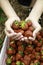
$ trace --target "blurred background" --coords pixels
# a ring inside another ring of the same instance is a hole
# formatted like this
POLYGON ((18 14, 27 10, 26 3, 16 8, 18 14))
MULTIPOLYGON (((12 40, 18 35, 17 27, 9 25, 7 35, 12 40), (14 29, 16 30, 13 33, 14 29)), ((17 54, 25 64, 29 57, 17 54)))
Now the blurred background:
MULTIPOLYGON (((34 5, 36 0, 9 0, 9 1, 16 12, 17 14, 21 19, 22 20, 23 20, 28 16, 32 9, 34 5)), ((4 26, 6 19, 7 21, 7 18, 5 14, 4 13, 0 7, 0 43, 3 42, 5 35, 4 30, 5 24, 4 26)), ((40 25, 43 27, 43 14, 42 14, 39 20, 40 25)))

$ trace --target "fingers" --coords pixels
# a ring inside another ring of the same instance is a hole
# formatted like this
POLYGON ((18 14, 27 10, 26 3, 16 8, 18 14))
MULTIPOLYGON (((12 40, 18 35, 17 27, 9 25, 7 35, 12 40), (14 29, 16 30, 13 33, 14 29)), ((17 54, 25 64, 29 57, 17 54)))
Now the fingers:
POLYGON ((11 31, 5 29, 5 32, 8 37, 12 37, 12 36, 16 35, 16 33, 12 33, 11 31))
POLYGON ((20 21, 20 18, 16 16, 17 17, 12 17, 8 19, 5 23, 5 27, 8 27, 6 28, 11 27, 12 23, 16 20, 20 21))
POLYGON ((25 21, 29 20, 29 15, 25 20, 25 21))
MULTIPOLYGON (((15 33, 14 31, 14 33, 10 30, 9 32, 5 27, 5 32, 8 37, 12 37, 16 40, 22 40, 23 36, 21 33, 15 33)), ((24 41, 24 40, 23 39, 23 41, 24 41)))
POLYGON ((21 35, 21 33, 17 33, 16 36, 14 34, 14 39, 18 40, 18 39, 21 35))
POLYGON ((37 33, 41 30, 41 26, 40 26, 34 30, 33 33, 33 37, 29 37, 30 40, 35 40, 37 33))
POLYGON ((8 37, 10 37, 14 35, 16 35, 16 34, 11 27, 12 23, 16 20, 20 21, 20 19, 17 15, 16 17, 12 17, 7 20, 5 24, 5 32, 8 37))
MULTIPOLYGON (((35 19, 36 18, 32 19, 30 16, 32 24, 32 25, 35 29, 33 32, 33 37, 29 37, 28 39, 33 40, 35 40, 36 36, 37 33, 41 30, 41 26, 40 25, 35 19)), ((27 16, 26 21, 29 20, 29 16, 28 18, 27 16)))
POLYGON ((23 35, 20 35, 14 39, 19 40, 20 40, 20 42, 23 37, 23 35))

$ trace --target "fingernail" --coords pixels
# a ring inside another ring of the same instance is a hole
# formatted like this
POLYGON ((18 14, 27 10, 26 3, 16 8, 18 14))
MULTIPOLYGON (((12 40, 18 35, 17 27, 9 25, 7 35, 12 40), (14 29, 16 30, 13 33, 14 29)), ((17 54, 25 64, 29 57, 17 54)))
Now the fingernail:
POLYGON ((24 41, 24 38, 20 39, 23 41, 24 41))
POLYGON ((25 40, 27 40, 27 37, 24 37, 25 40))
POLYGON ((27 39, 34 40, 35 40, 35 38, 30 37, 27 39))
POLYGON ((23 36, 24 35, 21 35, 21 39, 23 36))
POLYGON ((18 34, 20 35, 23 34, 19 32, 18 34))

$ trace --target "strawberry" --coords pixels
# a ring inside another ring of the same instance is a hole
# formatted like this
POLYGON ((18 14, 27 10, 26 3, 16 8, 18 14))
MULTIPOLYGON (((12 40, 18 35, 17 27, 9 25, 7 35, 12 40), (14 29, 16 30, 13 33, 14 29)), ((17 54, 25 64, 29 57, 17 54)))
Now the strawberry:
POLYGON ((42 36, 41 38, 41 35, 37 35, 37 39, 40 40, 41 40, 42 36))
POLYGON ((43 62, 41 62, 40 65, 43 65, 43 62))
POLYGON ((17 41, 17 46, 21 46, 23 42, 21 41, 17 41))
POLYGON ((12 25, 13 30, 14 29, 18 29, 19 27, 19 22, 16 20, 15 20, 12 25))
POLYGON ((15 56, 11 56, 11 60, 14 61, 15 61, 15 56))
POLYGON ((28 25, 28 26, 32 26, 32 22, 29 20, 27 21, 26 21, 28 25))
POLYGON ((35 51, 36 50, 38 52, 40 52, 41 48, 40 47, 36 47, 35 51))
POLYGON ((14 54, 16 54, 16 50, 14 48, 13 53, 14 54))
POLYGON ((21 59, 22 56, 18 53, 16 55, 16 61, 21 59))
POLYGON ((26 30, 28 31, 25 31, 24 36, 27 37, 32 36, 32 32, 30 30, 26 30))
POLYGON ((11 65, 16 65, 15 62, 12 62, 11 65))
POLYGON ((9 45, 14 48, 16 47, 15 42, 13 40, 12 43, 11 41, 9 45))
POLYGON ((24 51, 24 49, 21 44, 21 47, 19 44, 18 49, 18 51, 24 51))
POLYGON ((34 65, 40 65, 40 62, 37 60, 35 60, 34 63, 34 65))
POLYGON ((13 53, 13 49, 12 48, 8 48, 7 50, 7 54, 10 55, 14 54, 13 53))
POLYGON ((13 30, 17 33, 22 32, 20 33, 24 34, 24 31, 21 29, 17 29, 19 30, 13 30))
POLYGON ((37 47, 41 47, 42 45, 39 41, 37 44, 37 47))
POLYGON ((33 61, 32 63, 31 61, 30 65, 34 65, 33 61))
POLYGON ((26 22, 25 21, 21 21, 19 27, 24 30, 27 30, 28 28, 28 26, 26 22))
POLYGON ((34 27, 32 25, 31 27, 30 25, 29 30, 33 32, 34 31, 34 27))

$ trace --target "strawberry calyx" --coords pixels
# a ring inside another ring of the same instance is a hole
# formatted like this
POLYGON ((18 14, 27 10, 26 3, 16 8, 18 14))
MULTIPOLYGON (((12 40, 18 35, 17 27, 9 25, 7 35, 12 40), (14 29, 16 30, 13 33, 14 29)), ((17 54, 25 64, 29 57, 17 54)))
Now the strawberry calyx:
POLYGON ((19 22, 16 20, 15 19, 14 24, 18 26, 19 22))
POLYGON ((19 26, 21 27, 19 28, 24 28, 26 24, 26 22, 25 21, 21 21, 19 26))

